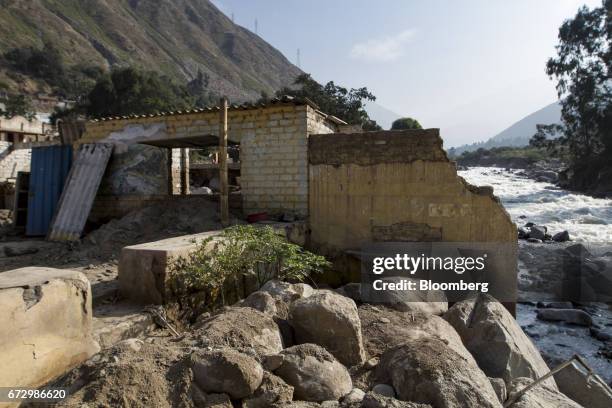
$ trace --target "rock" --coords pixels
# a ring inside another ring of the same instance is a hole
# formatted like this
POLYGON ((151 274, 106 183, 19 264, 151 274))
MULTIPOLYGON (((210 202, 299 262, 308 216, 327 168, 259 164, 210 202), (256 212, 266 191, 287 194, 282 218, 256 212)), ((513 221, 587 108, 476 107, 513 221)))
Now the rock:
POLYGON ((505 381, 501 378, 492 378, 490 377, 489 379, 494 390, 497 396, 499 401, 503 404, 506 401, 507 397, 507 390, 505 381))
MULTIPOLYGON (((480 367, 489 377, 498 378, 503 378, 507 384, 515 378, 521 377, 538 378, 548 373, 549 369, 537 349, 505 307, 489 295, 483 294, 457 303, 443 316, 456 330, 464 344, 474 357, 480 367)), ((552 378, 545 381, 552 389, 556 387, 552 378)))
POLYGON ((393 398, 387 397, 383 395, 370 392, 365 395, 361 405, 362 408, 431 408, 431 405, 412 403, 414 402, 401 401, 393 398))
POLYGON ((590 377, 584 368, 573 361, 572 364, 562 370, 554 375, 557 384, 560 391, 574 401, 585 407, 592 408, 607 408, 612 407, 612 395, 602 383, 606 383, 598 376, 594 373, 590 377))
POLYGON ((555 234, 552 236, 552 240, 558 242, 565 242, 570 240, 570 236, 568 231, 566 229, 565 231, 559 232, 555 234))
POLYGON ((341 364, 328 352, 320 346, 313 344, 302 344, 285 349, 281 353, 284 357, 283 364, 274 372, 286 382, 294 387, 294 398, 300 400, 318 402, 330 400, 337 400, 352 391, 352 381, 347 369, 341 364))
POLYGON ((529 237, 527 240, 528 242, 533 243, 541 243, 543 242, 542 239, 532 238, 534 237, 529 237))
POLYGON ((564 302, 562 301, 558 301, 560 302, 538 302, 537 305, 538 308, 545 308, 564 309, 572 309, 574 308, 572 303, 568 301, 564 302))
POLYGON ((380 360, 379 357, 374 357, 365 362, 364 366, 366 369, 370 369, 370 370, 374 368, 378 365, 380 360))
POLYGON ((116 344, 118 345, 115 346, 119 347, 126 348, 134 352, 138 352, 141 350, 142 346, 145 343, 141 340, 136 338, 131 338, 122 341, 116 344))
POLYGON ((471 353, 464 346, 460 337, 452 326, 441 317, 424 313, 411 313, 401 312, 381 306, 375 306, 364 304, 359 307, 359 313, 362 324, 362 330, 366 352, 372 356, 380 356, 388 349, 399 345, 405 342, 421 338, 436 338, 441 340, 458 353, 470 359, 472 358, 471 353), (380 319, 387 319, 389 323, 382 323, 380 319))
POLYGON ((294 329, 296 343, 314 343, 324 347, 336 357, 339 361, 348 366, 359 364, 365 361, 365 354, 362 341, 361 324, 356 306, 354 301, 331 291, 320 290, 311 296, 297 300, 291 305, 289 322, 294 329))
POLYGON ((518 230, 518 238, 521 239, 525 239, 529 238, 529 231, 522 227, 518 227, 517 232, 518 230))
POLYGON ((456 352, 441 340, 433 338, 422 338, 404 344, 385 352, 377 369, 377 375, 381 378, 388 378, 396 391, 399 399, 409 401, 428 404, 441 408, 462 407, 489 407, 502 408, 489 380, 480 369, 473 358, 466 358, 456 352))
POLYGON ((585 246, 581 244, 575 244, 565 248, 564 252, 571 255, 571 256, 582 259, 592 257, 591 253, 587 250, 585 246))
MULTIPOLYGON (((363 285, 361 291, 362 301, 369 303, 380 303, 397 310, 405 312, 417 312, 440 315, 444 313, 448 308, 448 304, 446 296, 443 291, 436 291, 430 290, 426 291, 416 290, 376 290, 370 285, 363 285)), ((415 280, 407 277, 392 276, 381 279, 384 284, 398 284, 403 280, 415 280)))
POLYGON ((395 398, 396 394, 394 388, 391 386, 387 384, 377 384, 372 388, 372 392, 391 398, 395 398))
POLYGON ((542 320, 549 321, 559 321, 567 323, 590 327, 593 323, 592 319, 589 314, 582 310, 576 309, 554 309, 539 309, 537 313, 537 317, 542 320))
POLYGON ((612 340, 612 328, 603 329, 595 327, 591 327, 590 332, 591 336, 603 342, 607 342, 612 340))
POLYGON ((340 402, 331 400, 329 401, 325 401, 320 403, 321 408, 337 408, 339 407, 339 403, 340 402))
POLYGON ((271 406, 276 403, 287 403, 292 401, 293 397, 293 387, 284 382, 281 378, 267 372, 265 372, 263 378, 262 383, 252 396, 244 400, 242 407, 245 408, 266 408, 271 406))
POLYGON ((306 284, 292 284, 276 280, 270 280, 263 285, 260 289, 260 291, 269 292, 274 298, 279 298, 288 303, 301 298, 310 296, 314 290, 313 288, 306 284))
POLYGON ((264 356, 263 361, 262 363, 264 368, 269 371, 273 371, 280 367, 281 366, 284 359, 284 356, 280 354, 276 354, 278 355, 270 355, 264 356))
POLYGON ((361 283, 349 283, 335 290, 337 293, 350 298, 357 302, 361 302, 361 283))
MULTIPOLYGON (((514 408, 581 408, 581 406, 557 390, 543 384, 540 384, 528 391, 510 406, 514 408)), ((508 399, 512 399, 516 393, 523 389, 527 386, 532 383, 533 379, 524 377, 520 377, 513 380, 509 387, 510 390, 508 399)))
POLYGON ((214 393, 226 393, 233 399, 240 399, 252 395, 262 382, 263 376, 263 370, 259 363, 251 357, 230 349, 209 351, 202 350, 195 352, 191 357, 192 369, 194 376, 194 380, 200 389, 205 392, 214 393))
POLYGON ((539 239, 540 240, 544 240, 547 232, 547 227, 543 226, 534 225, 530 227, 529 236, 529 238, 539 239))
POLYGON ((278 326, 270 316, 249 307, 229 307, 220 313, 198 323, 194 327, 198 332, 205 346, 216 347, 228 346, 241 351, 252 349, 260 355, 277 354, 284 348, 278 326))
POLYGON ((237 306, 242 307, 250 307, 268 315, 272 316, 276 315, 277 311, 276 301, 274 299, 268 292, 261 291, 257 291, 252 293, 246 298, 239 302, 237 306))
POLYGON ((353 388, 353 390, 343 398, 342 402, 347 404, 358 403, 362 401, 364 399, 365 393, 364 391, 358 388, 353 388))

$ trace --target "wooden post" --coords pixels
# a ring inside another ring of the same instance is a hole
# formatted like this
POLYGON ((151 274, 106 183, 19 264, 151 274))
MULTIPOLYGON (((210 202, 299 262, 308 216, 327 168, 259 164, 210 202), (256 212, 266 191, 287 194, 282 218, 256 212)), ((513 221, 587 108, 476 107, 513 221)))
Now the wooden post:
POLYGON ((228 103, 227 98, 223 97, 220 102, 219 140, 219 160, 218 158, 219 168, 220 194, 220 216, 223 227, 229 226, 228 181, 227 152, 228 128, 228 103))

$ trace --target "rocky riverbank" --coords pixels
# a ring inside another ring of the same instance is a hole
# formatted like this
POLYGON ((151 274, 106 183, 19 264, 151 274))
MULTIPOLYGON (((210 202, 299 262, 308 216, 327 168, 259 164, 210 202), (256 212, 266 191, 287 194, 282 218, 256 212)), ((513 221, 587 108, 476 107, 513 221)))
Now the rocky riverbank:
MULTIPOLYGON (((161 330, 143 340, 130 339, 100 353, 52 384, 68 388, 71 396, 59 406, 206 407, 360 407, 373 408, 396 407, 416 408, 437 407, 500 407, 529 384, 549 371, 545 361, 518 324, 502 305, 489 296, 483 295, 441 308, 432 309, 410 297, 394 298, 392 303, 374 305, 360 302, 359 283, 336 291, 315 289, 307 285, 271 281, 244 300, 213 315, 202 314, 177 337, 161 330)), ((580 407, 581 393, 580 372, 572 372, 568 379, 550 378, 518 398, 513 407, 580 407)), ((612 403, 604 386, 598 385, 591 393, 602 407, 612 403)))

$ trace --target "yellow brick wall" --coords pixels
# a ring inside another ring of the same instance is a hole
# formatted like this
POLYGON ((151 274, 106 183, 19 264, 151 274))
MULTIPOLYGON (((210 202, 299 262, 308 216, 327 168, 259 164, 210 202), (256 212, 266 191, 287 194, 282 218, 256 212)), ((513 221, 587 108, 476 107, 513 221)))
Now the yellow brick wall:
MULTIPOLYGON (((283 105, 244 110, 229 110, 228 115, 228 139, 241 144, 241 181, 244 213, 267 212, 272 214, 293 213, 299 216, 307 216, 308 209, 308 133, 332 133, 335 127, 325 116, 306 105, 283 105)), ((87 143, 100 141, 115 133, 114 137, 126 131, 126 128, 161 126, 165 127, 161 135, 164 139, 209 135, 217 135, 219 127, 219 113, 214 111, 178 115, 95 122, 88 122, 84 136, 78 142, 87 143)))

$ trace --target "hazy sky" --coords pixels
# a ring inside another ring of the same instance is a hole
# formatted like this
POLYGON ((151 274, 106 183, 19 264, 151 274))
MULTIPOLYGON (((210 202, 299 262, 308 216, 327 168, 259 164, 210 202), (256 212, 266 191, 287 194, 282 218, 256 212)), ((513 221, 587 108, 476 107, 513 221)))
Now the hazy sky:
POLYGON ((213 0, 228 17, 233 14, 236 23, 253 30, 257 18, 259 35, 285 54, 293 63, 297 63, 297 48, 301 55, 301 68, 322 83, 332 80, 347 87, 367 86, 377 97, 377 103, 398 114, 415 117, 426 127, 439 127, 447 147, 489 138, 525 116, 557 100, 554 84, 545 74, 545 63, 554 53, 559 26, 564 20, 573 16, 580 5, 600 6, 600 0, 311 0, 213 0))

